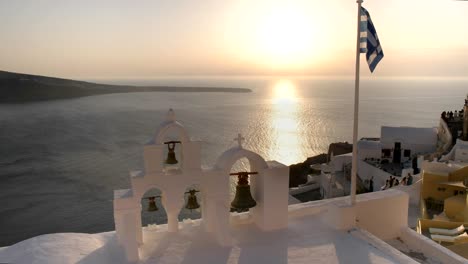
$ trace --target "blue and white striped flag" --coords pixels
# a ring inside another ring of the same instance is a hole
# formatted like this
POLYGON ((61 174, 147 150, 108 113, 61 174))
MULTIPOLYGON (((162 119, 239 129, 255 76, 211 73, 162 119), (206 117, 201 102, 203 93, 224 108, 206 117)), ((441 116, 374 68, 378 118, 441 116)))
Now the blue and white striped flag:
POLYGON ((377 34, 368 11, 363 7, 361 7, 360 32, 360 53, 366 53, 367 62, 369 66, 371 72, 373 72, 375 68, 380 61, 384 56, 377 34))

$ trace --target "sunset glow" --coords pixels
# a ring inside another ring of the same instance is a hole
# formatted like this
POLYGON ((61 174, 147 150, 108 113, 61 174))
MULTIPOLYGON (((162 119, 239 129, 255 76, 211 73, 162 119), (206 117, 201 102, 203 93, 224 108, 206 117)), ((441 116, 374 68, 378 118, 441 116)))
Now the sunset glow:
MULTIPOLYGON (((19 1, 4 1, 0 3, 0 13, 5 26, 0 28, 0 33, 4 38, 0 52, 0 67, 4 70, 64 77, 84 78, 105 77, 140 77, 181 75, 353 75, 356 37, 356 1, 280 0, 259 0, 255 1, 237 0, 199 2, 195 1, 164 1, 144 0, 136 2, 128 1, 43 1, 23 0, 19 1)), ((366 1, 365 6, 372 14, 373 21, 378 29, 386 58, 379 67, 379 74, 390 76, 465 76, 468 58, 468 5, 462 1, 395 0, 391 1, 366 1)))
POLYGON ((312 19, 309 17, 297 7, 289 7, 283 8, 280 6, 259 18, 258 25, 258 33, 254 45, 266 62, 276 66, 288 66, 306 63, 307 59, 311 59, 314 49, 314 36, 318 37, 315 26, 313 26, 312 19))
POLYGON ((286 104, 291 103, 296 101, 296 88, 293 82, 292 82, 288 80, 279 80, 274 86, 274 98, 273 96, 274 103, 279 104, 277 103, 286 104))

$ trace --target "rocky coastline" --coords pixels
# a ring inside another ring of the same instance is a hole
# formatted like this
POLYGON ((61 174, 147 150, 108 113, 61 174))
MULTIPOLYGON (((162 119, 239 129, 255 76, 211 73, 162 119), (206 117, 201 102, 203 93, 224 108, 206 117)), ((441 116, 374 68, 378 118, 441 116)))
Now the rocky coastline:
POLYGON ((340 155, 352 152, 352 147, 353 145, 347 142, 337 142, 329 144, 328 152, 319 154, 312 157, 307 158, 304 162, 290 165, 289 167, 290 171, 289 176, 289 187, 296 187, 307 182, 307 175, 314 173, 310 166, 316 164, 320 164, 327 163, 332 155, 340 155))
POLYGON ((88 96, 121 93, 150 92, 172 92, 195 93, 207 92, 230 93, 248 93, 253 91, 245 88, 215 87, 193 87, 171 86, 142 86, 120 85, 101 84, 67 79, 10 72, 0 71, 0 103, 23 103, 54 100, 78 98, 88 96))

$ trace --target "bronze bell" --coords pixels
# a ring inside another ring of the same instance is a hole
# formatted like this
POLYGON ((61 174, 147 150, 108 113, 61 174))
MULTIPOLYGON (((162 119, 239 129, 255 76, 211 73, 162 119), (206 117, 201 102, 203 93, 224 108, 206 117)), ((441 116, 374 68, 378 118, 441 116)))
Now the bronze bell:
POLYGON ((244 211, 256 206, 256 202, 253 198, 251 194, 250 187, 248 180, 249 173, 250 174, 257 174, 257 172, 240 172, 236 173, 232 173, 229 175, 238 175, 238 182, 236 188, 235 198, 234 199, 231 203, 231 207, 239 211, 244 211))
POLYGON ((199 191, 192 189, 187 192, 185 192, 189 194, 186 206, 185 207, 186 209, 190 209, 191 210, 200 208, 200 206, 197 200, 197 196, 195 194, 196 192, 200 192, 199 191))
POLYGON ((177 164, 178 162, 176 158, 175 151, 175 145, 176 143, 180 143, 180 141, 171 141, 163 143, 168 145, 168 153, 167 158, 165 162, 167 164, 177 164))
POLYGON ((156 204, 156 200, 155 202, 156 197, 148 197, 149 203, 147 211, 149 212, 158 211, 159 209, 156 204))

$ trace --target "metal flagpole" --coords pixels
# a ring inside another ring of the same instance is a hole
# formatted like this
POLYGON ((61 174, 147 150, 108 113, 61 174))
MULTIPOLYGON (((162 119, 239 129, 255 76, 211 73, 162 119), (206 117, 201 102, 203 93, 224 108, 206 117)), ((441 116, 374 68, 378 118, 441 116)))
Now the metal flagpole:
POLYGON ((354 114, 353 140, 352 166, 351 177, 351 192, 350 190, 351 205, 354 206, 356 202, 356 189, 357 167, 357 159, 358 161, 357 152, 358 123, 359 101, 359 94, 360 72, 360 32, 361 10, 361 5, 364 0, 357 0, 358 5, 357 26, 357 33, 356 56, 355 81, 354 114))

